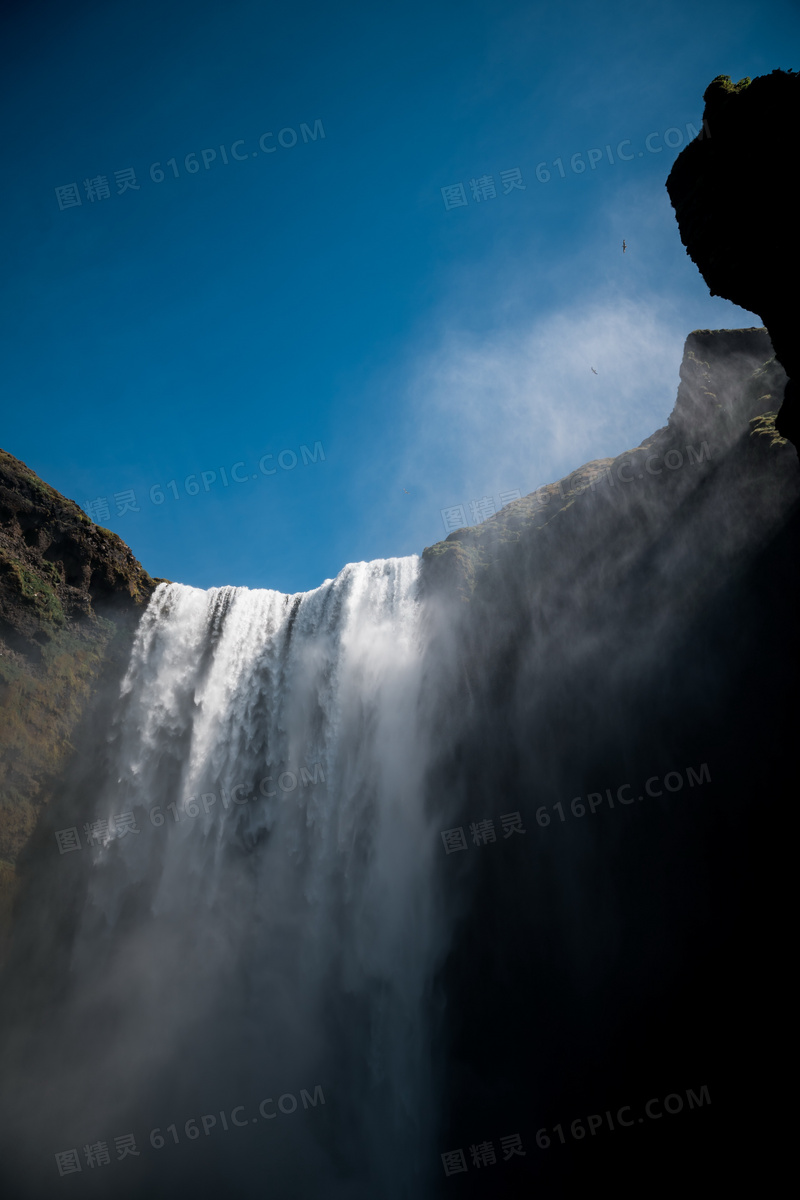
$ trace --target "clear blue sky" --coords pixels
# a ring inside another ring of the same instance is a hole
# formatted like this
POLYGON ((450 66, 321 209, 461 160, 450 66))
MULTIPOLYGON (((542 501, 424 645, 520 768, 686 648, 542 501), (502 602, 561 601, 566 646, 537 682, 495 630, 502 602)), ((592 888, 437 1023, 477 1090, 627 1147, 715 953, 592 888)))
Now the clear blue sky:
POLYGON ((622 452, 664 424, 674 400, 683 338, 693 328, 761 324, 756 316, 710 296, 681 243, 663 183, 691 125, 700 126, 703 90, 717 73, 737 79, 800 66, 799 9, 790 2, 499 3, 495 0, 276 5, 240 2, 77 3, 6 6, 3 31, 2 418, 0 444, 77 503, 106 499, 107 520, 151 573, 202 587, 227 583, 292 591, 312 589, 349 561, 415 553, 446 535, 441 510, 482 499, 531 490, 591 458, 622 452), (461 183, 467 203, 447 209, 440 189, 461 183), (60 209, 56 189, 74 184, 82 203, 60 209), (110 194, 89 201, 83 181, 106 178, 110 194), (115 496, 133 490, 139 511, 119 513, 115 496), (139 186, 119 193, 130 167, 139 186), (325 455, 304 463, 301 446, 325 455), (190 475, 201 491, 186 495, 190 475))

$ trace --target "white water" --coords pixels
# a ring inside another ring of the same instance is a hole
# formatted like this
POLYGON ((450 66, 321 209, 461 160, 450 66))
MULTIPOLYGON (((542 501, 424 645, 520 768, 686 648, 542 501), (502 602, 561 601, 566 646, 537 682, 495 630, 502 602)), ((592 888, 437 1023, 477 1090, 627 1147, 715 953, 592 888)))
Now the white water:
POLYGON ((179 1074, 172 1105, 194 1104, 185 1114, 153 1111, 152 1126, 220 1109, 237 1088, 239 1104, 323 1084, 341 1167, 337 1186, 315 1112, 285 1120, 281 1130, 282 1169, 311 1196, 420 1195, 415 1177, 430 1167, 436 1096, 429 1027, 431 979, 443 946, 433 882, 439 823, 425 811, 425 776, 430 753, 423 692, 423 640, 416 594, 419 560, 415 557, 354 564, 314 591, 293 596, 241 588, 202 590, 174 584, 160 585, 140 625, 109 740, 110 769, 93 818, 134 811, 139 830, 99 846, 73 966, 76 977, 88 981, 85 1017, 113 1013, 114 1031, 105 1060, 109 1106, 118 1105, 119 1075, 140 1112, 179 1074))

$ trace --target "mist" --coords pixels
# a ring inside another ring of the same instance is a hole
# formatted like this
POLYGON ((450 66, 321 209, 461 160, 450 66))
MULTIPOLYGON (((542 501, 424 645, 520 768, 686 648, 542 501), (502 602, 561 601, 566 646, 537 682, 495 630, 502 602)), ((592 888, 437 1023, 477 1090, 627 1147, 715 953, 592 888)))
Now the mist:
MULTIPOLYGON (((673 415, 636 450, 605 458, 417 556, 354 564, 306 594, 160 584, 140 622, 125 673, 98 699, 65 787, 39 833, 4 986, 5 1157, 16 1197, 54 1194, 55 1155, 105 1143, 112 1160, 59 1178, 59 1196, 261 1195, 354 1199, 443 1196, 442 1154, 515 1136, 526 1151, 493 1164, 492 1196, 559 1180, 581 1187, 613 1152, 610 1132, 596 1159, 543 1157, 533 1135, 573 1116, 707 1086, 716 1106, 659 1135, 644 1129, 620 1177, 632 1180, 654 1145, 667 1149, 676 1179, 700 1142, 725 1147, 731 1105, 756 1068, 740 1055, 733 1081, 726 1048, 753 995, 738 976, 739 933, 753 906, 746 876, 759 870, 760 839, 747 824, 768 741, 787 734, 780 687, 791 679, 791 651, 770 657, 767 693, 758 614, 768 610, 781 627, 793 592, 781 550, 795 523, 800 485, 795 452, 756 433, 752 421, 786 384, 763 329, 690 336, 673 415), (60 855, 57 837, 72 827, 93 845, 60 855), (115 1138, 133 1133, 138 1154, 117 1159, 115 1138)), ((462 364, 479 397, 496 387, 506 393, 506 419, 528 404, 528 372, 539 362, 539 412, 550 412, 559 365, 543 341, 518 346, 516 372, 497 379, 491 354, 462 364)), ((623 318, 588 314, 579 352, 605 367, 623 318)), ((544 424, 552 452, 575 464, 564 413, 544 424)), ((615 435, 599 403, 585 443, 615 435)), ((487 1195, 483 1172, 466 1169, 465 1194, 487 1195)), ((655 326, 633 365, 642 373, 655 326)))

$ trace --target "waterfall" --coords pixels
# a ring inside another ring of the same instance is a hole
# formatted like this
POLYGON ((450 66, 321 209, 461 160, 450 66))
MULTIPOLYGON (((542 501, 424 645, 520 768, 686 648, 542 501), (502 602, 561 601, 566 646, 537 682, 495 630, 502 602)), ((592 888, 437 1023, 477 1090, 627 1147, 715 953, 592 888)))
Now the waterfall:
MULTIPOLYGON (((160 584, 139 627, 108 735, 108 767, 92 798, 93 860, 72 957, 68 1026, 79 1039, 89 1027, 104 1047, 90 1068, 75 1061, 66 1073, 80 1114, 70 1135, 82 1143, 135 1119, 145 1131, 241 1104, 252 1113, 263 1098, 320 1091, 325 1100, 301 1113, 247 1131, 234 1150, 231 1134, 213 1131, 228 1180, 268 1168, 275 1195, 404 1197, 423 1193, 418 1177, 430 1168, 435 1084, 430 1041, 431 985, 443 938, 432 883, 439 834, 425 805, 430 726, 423 718, 423 633, 418 595, 419 559, 412 557, 353 564, 315 590, 297 595, 232 587, 203 590, 176 584, 160 584)), ((126 1194, 122 1162, 116 1167, 115 1194, 126 1194)))
POLYGON ((797 576, 798 467, 794 449, 761 436, 765 404, 783 382, 762 365, 769 348, 757 331, 692 335, 671 423, 640 446, 641 475, 627 452, 557 503, 530 498, 423 555, 355 564, 307 594, 160 584, 142 618, 125 664, 110 654, 65 772, 32 837, 0 991, 0 1191, 23 1200, 55 1195, 67 1200, 261 1200, 426 1200, 456 1186, 465 1196, 572 1195, 608 1176, 634 1196, 656 1161, 669 1164, 672 1192, 695 1174, 697 1161, 738 1161, 736 1113, 764 1083, 761 1042, 739 1045, 786 938, 774 915, 784 909, 773 852, 796 732, 797 576), (742 362, 730 361, 730 343, 752 343, 742 362), (118 1156, 118 1140, 135 1139, 136 1155, 118 1156))

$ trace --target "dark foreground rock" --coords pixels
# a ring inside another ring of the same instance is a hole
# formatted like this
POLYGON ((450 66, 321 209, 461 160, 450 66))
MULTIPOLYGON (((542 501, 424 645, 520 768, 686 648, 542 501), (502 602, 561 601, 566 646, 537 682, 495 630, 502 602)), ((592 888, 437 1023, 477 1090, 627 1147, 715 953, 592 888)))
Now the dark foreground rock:
MULTIPOLYGON (((760 1104, 779 1110, 792 1099, 773 1079, 788 1040, 792 845, 787 835, 795 783, 798 569, 796 549, 800 487, 798 456, 775 429, 775 408, 787 380, 764 329, 695 331, 687 340, 675 407, 666 424, 638 447, 580 468, 571 477, 508 506, 478 528, 457 532, 423 554, 423 586, 430 630, 427 703, 435 749, 425 796, 443 831, 462 832, 461 849, 437 844, 434 867, 449 940, 446 958, 425 999, 433 1031, 429 1048, 440 1085, 434 1115, 439 1152, 464 1152, 465 1170, 446 1178, 440 1158, 408 1167, 425 1180, 414 1196, 510 1197, 572 1196, 601 1182, 620 1197, 717 1194, 734 1185, 780 1194, 780 1145, 763 1123, 760 1104), (506 1137, 522 1150, 508 1156, 506 1137)), ((88 903, 94 862, 88 855, 58 856, 53 833, 86 813, 110 764, 102 709, 124 666, 130 626, 107 619, 119 635, 117 659, 98 651, 97 676, 84 676, 83 717, 67 740, 67 764, 18 859, 22 888, 0 991, 0 1027, 12 1031, 0 1048, 6 1077, 23 1081, 1 1113, 9 1194, 29 1200, 52 1191, 56 1151, 69 1147, 52 1112, 88 1105, 88 1095, 49 1096, 83 1046, 59 1035, 76 974, 77 929, 86 920, 102 933, 106 916, 88 903)), ((241 1150, 233 1131, 173 1147, 148 1141, 159 1110, 161 1126, 244 1101, 187 1085, 186 1100, 159 1108, 145 1090, 135 1131, 142 1158, 61 1180, 65 1195, 128 1198, 260 1196, 275 1150, 241 1150)), ((92 1003, 65 1026, 87 1036, 86 1087, 95 1097, 97 1071, 115 1091, 137 1073, 106 983, 115 937, 107 926, 96 962, 83 965, 92 1003)), ((178 1044, 159 1047, 181 1088, 205 1051, 252 1064, 251 1025, 198 1024, 189 1004, 168 1015, 186 1027, 178 1044)), ((117 877, 120 927, 134 929, 160 870, 154 858, 152 876, 117 877)), ((31 739, 27 761, 47 742, 48 694, 17 691, 17 712, 31 739)), ((326 1113, 347 1111, 346 1070, 325 1079, 326 1113)), ((345 1171, 325 1194, 367 1200, 345 1171)), ((247 964, 224 980, 232 995, 247 997, 247 964)), ((142 607, 124 582, 118 598, 132 623, 142 607)), ((149 1048, 165 1036, 166 1015, 142 1033, 149 1048)), ((138 987, 136 951, 122 971, 138 987)), ((31 645, 31 638, 10 605, 10 623, 31 645)), ((49 670, 49 639, 38 662, 27 670, 49 670)), ((236 870, 252 875, 253 858, 243 854, 236 870)), ((346 1009, 351 999, 344 983, 335 998, 346 1009)), ((353 1065, 369 1042, 355 1037, 353 1065)), ((284 1200, 298 1190, 272 1188, 284 1200)))
POLYGON ((713 295, 723 296, 750 312, 757 312, 767 328, 777 357, 790 380, 777 423, 780 433, 800 446, 800 414, 797 393, 800 376, 799 303, 797 289, 800 246, 797 230, 796 140, 800 117, 800 74, 775 69, 771 74, 733 84, 728 76, 719 76, 706 88, 702 131, 678 156, 666 184, 684 244, 713 295))
POLYGON ((786 381, 764 330, 696 331, 687 339, 677 403, 667 425, 633 451, 583 467, 568 480, 517 502, 477 529, 460 530, 424 553, 427 582, 450 671, 449 692, 439 707, 442 760, 431 791, 453 798, 441 828, 462 830, 465 848, 441 854, 441 880, 459 930, 439 983, 440 1026, 448 1077, 441 1150, 464 1149, 468 1170, 442 1182, 471 1197, 573 1196, 601 1181, 619 1196, 699 1196, 737 1184, 777 1192, 785 1162, 771 1115, 755 1140, 747 1132, 758 1097, 770 1095, 770 1114, 789 1110, 789 1087, 775 1078, 793 1022, 786 949, 791 936, 791 797, 796 790, 800 470, 794 449, 775 430, 775 410, 786 381), (527 1154, 503 1158, 500 1139, 517 1133, 527 1154), (469 1148, 491 1142, 497 1160, 473 1165, 469 1148), (709 1103, 692 1103, 706 1087, 709 1103), (516 813, 525 832, 512 831, 516 813))

